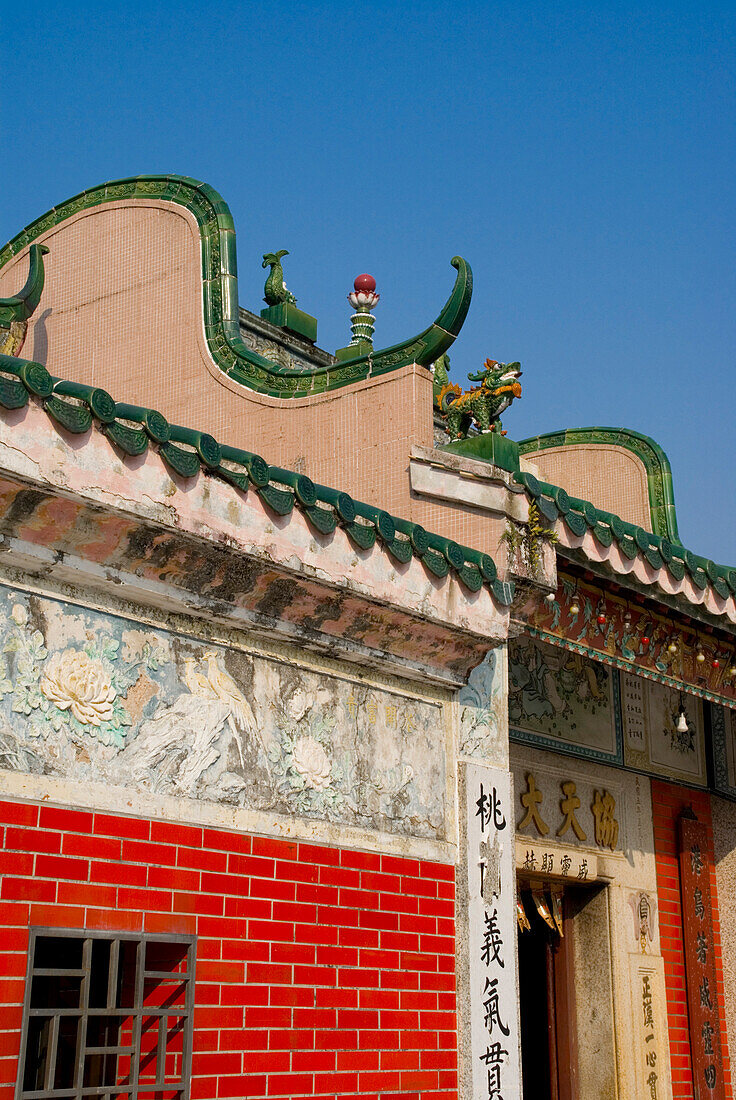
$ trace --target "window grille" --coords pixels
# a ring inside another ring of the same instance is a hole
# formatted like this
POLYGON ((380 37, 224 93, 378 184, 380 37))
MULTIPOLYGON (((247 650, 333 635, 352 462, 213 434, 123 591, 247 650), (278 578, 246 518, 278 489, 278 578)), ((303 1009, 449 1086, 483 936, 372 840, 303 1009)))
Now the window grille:
POLYGON ((31 929, 17 1100, 77 1100, 86 1096, 100 1100, 188 1100, 191 1063, 195 951, 194 941, 186 938, 31 929))

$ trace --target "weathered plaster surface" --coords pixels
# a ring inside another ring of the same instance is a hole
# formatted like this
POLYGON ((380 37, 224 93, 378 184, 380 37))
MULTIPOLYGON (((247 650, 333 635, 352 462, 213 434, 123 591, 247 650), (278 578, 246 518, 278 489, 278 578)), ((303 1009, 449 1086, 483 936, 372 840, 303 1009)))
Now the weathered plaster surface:
POLYGON ((75 568, 81 572, 79 583, 101 587, 127 583, 137 598, 161 604, 182 593, 191 613, 249 617, 251 626, 279 624, 316 644, 354 644, 358 660, 365 661, 366 650, 424 678, 430 674, 458 685, 507 631, 508 610, 498 606, 485 587, 475 594, 461 588, 456 579, 431 577, 417 559, 398 565, 378 544, 370 551, 357 551, 340 528, 328 536, 316 535, 298 509, 285 518, 270 514, 255 493, 244 493, 202 473, 187 481, 171 476, 152 448, 140 459, 119 458, 98 430, 76 437, 58 433, 41 410, 33 404, 21 411, 0 415, 0 528, 9 565, 39 569, 72 579, 75 568))

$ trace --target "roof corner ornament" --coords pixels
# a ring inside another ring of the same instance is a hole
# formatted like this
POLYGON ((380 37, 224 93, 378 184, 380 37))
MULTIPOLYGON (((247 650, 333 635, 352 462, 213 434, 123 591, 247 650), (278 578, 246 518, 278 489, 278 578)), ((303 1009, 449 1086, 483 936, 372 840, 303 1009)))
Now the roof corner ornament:
POLYGON ((296 297, 288 289, 284 281, 284 274, 281 262, 283 257, 289 255, 288 250, 278 250, 280 251, 263 254, 263 260, 262 267, 271 269, 266 281, 264 289, 264 300, 269 307, 287 303, 296 305, 296 297))
POLYGON ((0 354, 17 356, 22 348, 27 329, 27 322, 37 307, 44 287, 45 275, 43 256, 49 252, 48 246, 40 244, 32 244, 29 249, 29 274, 25 284, 17 295, 7 298, 0 298, 0 354))
POLYGON ((437 400, 440 413, 445 420, 451 438, 465 439, 473 427, 482 434, 490 432, 502 432, 500 416, 523 391, 518 380, 522 373, 520 362, 502 363, 486 358, 483 370, 468 374, 468 380, 482 383, 463 392, 460 386, 447 380, 441 388, 437 400))

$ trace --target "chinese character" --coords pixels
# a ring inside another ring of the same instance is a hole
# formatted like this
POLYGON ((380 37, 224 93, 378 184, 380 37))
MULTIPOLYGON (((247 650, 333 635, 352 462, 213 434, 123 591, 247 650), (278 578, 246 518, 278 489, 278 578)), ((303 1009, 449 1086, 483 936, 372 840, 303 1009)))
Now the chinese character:
POLYGON ((703 865, 701 851, 699 845, 693 845, 690 850, 691 866, 692 871, 697 875, 700 875, 703 869, 703 865))
POLYGON ((509 1033, 509 1028, 502 1021, 500 1016, 499 997, 496 977, 490 980, 486 977, 484 990, 484 994, 488 994, 483 1003, 485 1012, 484 1023, 491 1036, 493 1032, 495 1024, 503 1034, 508 1037, 509 1033))
POLYGON ((491 914, 486 911, 484 917, 485 924, 484 937, 481 953, 481 960, 488 967, 492 962, 496 962, 504 969, 504 962, 499 955, 503 946, 503 942, 498 924, 498 914, 495 906, 491 914))
POLYGON ((645 974, 642 977, 642 1004, 644 1016, 644 1028, 648 1027, 654 1029, 652 1002, 652 996, 649 975, 645 974))
POLYGON ((602 794, 596 790, 594 794, 594 801, 591 808, 595 819, 595 839, 597 844, 602 847, 608 847, 613 851, 616 847, 618 836, 619 826, 614 816, 616 805, 614 799, 605 789, 602 794))
POLYGON ((702 897, 702 893, 700 889, 696 887, 694 891, 695 914, 701 920, 703 920, 705 913, 702 897))
POLYGON ((406 724, 405 726, 406 732, 415 732, 417 728, 414 721, 414 716, 413 712, 409 711, 406 714, 406 724))
POLYGON ((702 964, 706 964, 707 942, 705 934, 701 932, 697 932, 696 953, 698 961, 702 964))
POLYGON ((388 703, 385 708, 386 723, 390 727, 395 727, 397 719, 397 706, 388 703))
POLYGON ((716 1080, 716 1066, 712 1064, 704 1068, 704 1075, 707 1086, 711 1090, 715 1088, 716 1080))
POLYGON ((704 977, 699 989, 700 995, 700 1005, 706 1007, 711 1010, 713 1007, 710 994, 708 978, 704 977))
POLYGON ((712 1045, 712 1036, 714 1033, 714 1029, 710 1021, 706 1020, 703 1025, 701 1033, 703 1040, 704 1054, 713 1056, 714 1052, 712 1045))
POLYGON ((657 1056, 656 1051, 650 1051, 646 1056, 646 1064, 653 1068, 656 1064, 657 1056))
POLYGON ((479 1056, 481 1060, 487 1065, 491 1064, 494 1065, 501 1064, 504 1056, 508 1055, 508 1051, 501 1048, 499 1041, 487 1046, 487 1051, 479 1056))
POLYGON ((487 1100, 503 1100, 501 1093, 501 1066, 493 1066, 488 1069, 487 1074, 487 1100))
POLYGON ((650 1096, 652 1100, 656 1100, 657 1093, 656 1090, 656 1086, 657 1078, 656 1074, 652 1071, 647 1079, 647 1083, 650 1088, 650 1096))
POLYGON ((567 876, 572 862, 571 858, 567 854, 562 857, 561 862, 561 869, 563 876, 567 876))
POLYGON ((357 704, 356 700, 354 696, 351 691, 351 693, 347 700, 347 706, 350 716, 354 718, 357 713, 357 704))
POLYGON ((554 855, 550 853, 545 853, 543 856, 543 861, 541 870, 542 872, 553 873, 554 855))
POLYGON ((526 850, 526 857, 523 866, 523 870, 536 870, 537 861, 534 854, 534 850, 526 850))
POLYGON ((535 778, 529 772, 526 777, 528 791, 521 795, 521 801, 527 812, 525 816, 519 824, 518 829, 522 829, 533 822, 540 835, 545 836, 549 831, 549 827, 541 818, 538 807, 543 800, 543 793, 536 788, 535 778))
POLYGON ((492 821, 495 828, 500 831, 506 828, 506 821, 501 810, 501 801, 497 794, 496 788, 492 787, 492 795, 485 795, 482 782, 480 788, 480 796, 476 803, 477 808, 476 815, 480 817, 481 832, 484 832, 486 824, 490 825, 492 821))
POLYGON ((580 865, 577 877, 579 879, 587 879, 588 875, 588 864, 586 859, 583 859, 580 864, 580 865))
POLYGON ((563 836, 571 826, 579 840, 584 842, 587 838, 575 815, 575 811, 581 806, 580 798, 576 796, 576 783, 571 781, 560 784, 565 797, 560 800, 560 807, 565 817, 563 823, 557 832, 557 836, 563 836))
POLYGON ((369 698, 366 702, 366 710, 370 724, 375 725, 377 716, 378 705, 375 699, 369 698))

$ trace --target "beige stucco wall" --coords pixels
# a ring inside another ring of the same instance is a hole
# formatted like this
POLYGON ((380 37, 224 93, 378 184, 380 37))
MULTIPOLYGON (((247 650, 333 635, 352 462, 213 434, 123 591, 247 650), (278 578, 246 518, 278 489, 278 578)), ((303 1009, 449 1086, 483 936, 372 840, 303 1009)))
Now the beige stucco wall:
MULTIPOLYGON (((103 387, 119 400, 156 408, 174 422, 209 432, 221 441, 261 453, 270 463, 305 472, 316 481, 337 487, 407 518, 411 515, 407 462, 411 443, 432 444, 432 380, 428 370, 414 365, 313 398, 280 400, 257 394, 228 379, 212 360, 206 345, 203 325, 199 231, 194 217, 176 204, 144 200, 110 203, 73 216, 40 238, 48 247, 45 290, 31 322, 21 356, 42 362, 57 376, 103 387)), ((26 251, 0 271, 0 296, 14 294, 25 282, 28 261, 26 251)))
POLYGON ((599 507, 650 531, 652 526, 649 501, 646 468, 638 457, 624 448, 610 445, 580 444, 572 446, 565 446, 544 451, 527 453, 526 457, 538 470, 540 479, 562 487, 573 496, 592 501, 599 507))

